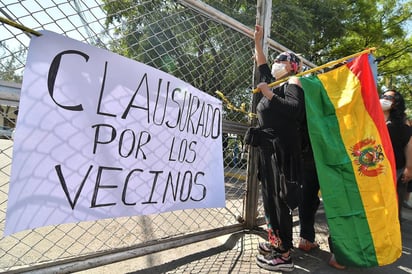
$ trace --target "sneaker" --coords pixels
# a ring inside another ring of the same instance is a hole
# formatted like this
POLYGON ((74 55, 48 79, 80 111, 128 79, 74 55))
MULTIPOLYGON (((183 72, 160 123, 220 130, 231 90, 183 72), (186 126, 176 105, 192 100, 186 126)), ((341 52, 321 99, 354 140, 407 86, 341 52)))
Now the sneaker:
POLYGON ((258 244, 258 252, 262 255, 269 255, 273 253, 280 254, 280 249, 277 248, 272 245, 268 242, 262 242, 258 244))
POLYGON ((403 207, 408 209, 412 209, 412 205, 409 205, 411 204, 407 201, 403 201, 403 207))
POLYGON ((264 255, 259 254, 256 258, 256 262, 258 266, 266 270, 273 271, 280 271, 289 272, 294 270, 294 265, 291 259, 290 255, 287 257, 283 257, 282 255, 278 254, 272 254, 264 256, 264 255))
POLYGON ((310 252, 308 251, 319 248, 319 246, 318 244, 314 242, 310 242, 310 241, 303 238, 301 238, 299 244, 298 248, 306 252, 310 252))
POLYGON ((335 257, 333 253, 332 254, 328 263, 330 266, 336 268, 334 269, 345 270, 346 268, 346 266, 342 265, 337 262, 335 257))

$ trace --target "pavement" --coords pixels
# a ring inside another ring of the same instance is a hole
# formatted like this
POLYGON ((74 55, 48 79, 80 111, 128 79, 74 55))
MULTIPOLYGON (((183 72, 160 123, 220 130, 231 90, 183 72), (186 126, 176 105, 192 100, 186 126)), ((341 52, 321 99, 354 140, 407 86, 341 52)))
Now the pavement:
MULTIPOLYGON (((147 255, 78 272, 78 274, 95 274, 116 273, 139 274, 175 273, 281 273, 283 272, 272 272, 262 269, 256 265, 255 260, 257 253, 256 247, 259 242, 266 240, 266 234, 263 227, 258 227, 252 230, 245 230, 240 232, 195 243, 181 247, 147 255)), ((320 248, 307 253, 295 248, 291 254, 296 268, 291 273, 298 274, 305 273, 328 274, 358 273, 369 274, 412 274, 412 209, 403 208, 403 215, 401 227, 403 251, 401 257, 393 264, 380 267, 366 268, 356 268, 350 267, 344 270, 338 270, 327 265, 330 255, 327 238, 328 230, 322 204, 316 216, 316 242, 320 244, 320 248)), ((296 212, 294 212, 294 224, 293 233, 295 246, 299 239, 299 225, 296 212)))

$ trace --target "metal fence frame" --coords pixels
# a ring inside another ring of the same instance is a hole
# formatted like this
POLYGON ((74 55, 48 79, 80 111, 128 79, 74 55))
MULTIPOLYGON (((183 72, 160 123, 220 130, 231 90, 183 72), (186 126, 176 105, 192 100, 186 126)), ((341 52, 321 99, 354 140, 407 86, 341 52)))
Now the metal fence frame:
MULTIPOLYGON (((248 157, 248 165, 246 170, 232 169, 226 170, 226 175, 231 178, 243 177, 245 188, 244 194, 242 209, 234 213, 230 209, 226 208, 232 216, 234 221, 214 228, 201 231, 193 231, 188 234, 181 235, 177 234, 170 237, 149 239, 143 242, 131 244, 127 246, 109 249, 97 252, 87 252, 72 256, 63 255, 61 259, 44 260, 24 265, 11 266, 1 264, 11 256, 15 257, 21 255, 18 250, 14 255, 13 247, 18 249, 19 245, 30 237, 36 238, 36 244, 44 240, 53 241, 46 238, 50 234, 36 233, 30 231, 19 234, 18 238, 5 237, 1 239, 1 249, 5 252, 0 257, 0 271, 5 271, 9 273, 17 273, 23 271, 29 271, 45 273, 54 273, 76 271, 123 260, 181 246, 200 241, 245 230, 252 230, 257 226, 264 224, 263 216, 258 214, 264 210, 259 206, 259 200, 255 168, 256 162, 256 151, 251 150, 248 157), (6 244, 12 248, 5 249, 6 244)), ((179 4, 212 21, 238 32, 249 40, 253 40, 253 29, 244 25, 230 17, 198 0, 178 0, 179 4)), ((17 107, 21 85, 13 82, 0 81, 0 104, 17 107)), ((0 156, 5 159, 0 171, 3 175, 0 179, 0 183, 5 189, 8 182, 9 170, 11 162, 12 141, 7 144, 6 148, 0 151, 0 156)), ((253 121, 247 123, 227 120, 223 121, 223 133, 241 137, 253 121)), ((269 22, 267 15, 261 15, 262 11, 272 1, 258 1, 257 11, 259 22, 269 22)), ((267 38, 265 42, 269 50, 279 52, 289 50, 273 40, 267 38)), ((5 206, 7 199, 2 192, 0 196, 0 204, 5 206)), ((4 228, 5 219, 0 219, 0 231, 4 228)), ((253 96, 252 111, 259 97, 253 96)), ((304 63, 309 67, 315 66, 304 58, 304 63)), ((255 77, 251 77, 249 82, 253 86, 255 77)), ((65 228, 54 227, 60 231, 65 231, 65 228)), ((86 25, 84 17, 80 16, 86 25)), ((244 47, 250 47, 246 43, 244 47)), ((3 218, 6 214, 0 214, 3 218)))

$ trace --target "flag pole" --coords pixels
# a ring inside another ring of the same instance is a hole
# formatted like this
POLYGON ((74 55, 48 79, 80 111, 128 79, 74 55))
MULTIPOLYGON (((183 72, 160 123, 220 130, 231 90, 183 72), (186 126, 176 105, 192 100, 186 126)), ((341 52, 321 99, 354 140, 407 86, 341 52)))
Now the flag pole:
MULTIPOLYGON (((297 77, 305 75, 314 72, 318 71, 326 67, 330 67, 337 64, 341 63, 347 60, 358 56, 367 53, 369 53, 376 50, 376 49, 377 48, 373 47, 363 51, 344 57, 337 60, 332 61, 325 64, 308 70, 297 74, 292 76, 287 77, 271 83, 267 85, 270 87, 270 88, 280 84, 288 80, 292 77, 297 77)), ((256 93, 260 91, 257 87, 251 92, 256 93)))
POLYGON ((25 32, 32 34, 36 36, 41 36, 41 33, 38 32, 23 25, 16 23, 16 22, 3 17, 0 17, 0 22, 7 24, 11 26, 19 29, 25 32))

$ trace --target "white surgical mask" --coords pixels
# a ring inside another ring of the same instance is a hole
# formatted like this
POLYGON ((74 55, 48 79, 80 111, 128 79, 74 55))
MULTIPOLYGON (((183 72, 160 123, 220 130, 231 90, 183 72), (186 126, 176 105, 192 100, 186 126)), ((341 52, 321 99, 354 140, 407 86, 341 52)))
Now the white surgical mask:
POLYGON ((286 64, 282 63, 273 63, 271 72, 275 79, 280 79, 285 76, 289 73, 286 67, 286 64))
POLYGON ((380 103, 383 111, 391 110, 390 109, 392 105, 392 102, 390 100, 384 99, 380 99, 380 103))

